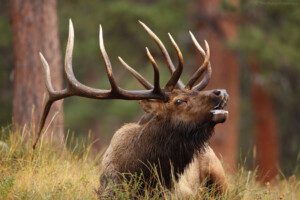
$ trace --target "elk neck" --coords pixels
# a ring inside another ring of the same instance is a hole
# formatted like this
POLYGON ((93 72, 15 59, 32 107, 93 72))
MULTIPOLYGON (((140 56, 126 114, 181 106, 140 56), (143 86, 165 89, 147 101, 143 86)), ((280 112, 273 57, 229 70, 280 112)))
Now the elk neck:
POLYGON ((204 148, 213 131, 214 125, 211 123, 190 123, 178 122, 174 123, 170 118, 166 118, 162 119, 154 116, 147 116, 148 120, 140 121, 142 128, 139 138, 139 143, 143 145, 143 155, 140 156, 142 161, 150 163, 155 165, 159 163, 160 172, 164 178, 164 182, 168 187, 171 183, 171 178, 170 180, 171 171, 170 162, 173 166, 175 178, 177 178, 177 175, 183 173, 185 167, 192 161, 194 154, 204 148))

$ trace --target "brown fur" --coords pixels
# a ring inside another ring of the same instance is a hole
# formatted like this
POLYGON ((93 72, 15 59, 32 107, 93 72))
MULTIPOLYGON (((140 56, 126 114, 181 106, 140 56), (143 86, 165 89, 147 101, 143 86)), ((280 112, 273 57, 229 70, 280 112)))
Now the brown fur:
POLYGON ((178 183, 176 184, 175 191, 177 195, 184 199, 190 196, 195 196, 201 187, 208 186, 212 186, 208 184, 213 184, 216 193, 221 193, 225 192, 228 186, 224 170, 220 161, 217 157, 212 149, 208 145, 204 151, 200 152, 196 154, 193 160, 187 167, 184 172, 180 177, 178 183))
MULTIPOLYGON (((212 158, 211 161, 216 160, 209 153, 206 143, 212 134, 215 124, 220 122, 213 121, 213 117, 210 111, 217 105, 224 100, 224 96, 217 95, 212 91, 205 91, 199 92, 188 90, 174 90, 169 95, 168 101, 164 102, 157 100, 145 100, 140 102, 146 113, 139 123, 133 123, 127 124, 122 127, 115 133, 107 150, 104 155, 102 163, 102 173, 100 179, 102 189, 106 187, 110 179, 117 183, 120 179, 120 173, 128 173, 137 174, 142 173, 147 183, 151 182, 151 167, 156 166, 162 183, 167 187, 170 188, 172 184, 171 175, 171 164, 173 167, 176 181, 191 161, 198 151, 202 155, 207 155, 202 157, 203 162, 201 169, 205 169, 208 174, 216 174, 203 167, 207 165, 204 161, 212 158), (179 104, 176 103, 178 99, 183 101, 179 104)), ((219 179, 218 172, 214 180, 219 179)))

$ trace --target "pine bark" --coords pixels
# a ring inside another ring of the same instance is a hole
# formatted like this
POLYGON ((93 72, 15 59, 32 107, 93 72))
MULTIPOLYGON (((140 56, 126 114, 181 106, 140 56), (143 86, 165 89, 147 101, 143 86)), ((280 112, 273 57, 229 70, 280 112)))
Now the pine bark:
POLYGON ((258 179, 263 182, 267 182, 272 180, 278 173, 279 162, 278 159, 279 154, 278 143, 278 129, 276 121, 276 112, 272 98, 268 92, 265 85, 263 80, 260 74, 260 65, 256 62, 252 62, 251 65, 252 78, 251 91, 251 98, 254 114, 255 124, 254 128, 255 134, 255 146, 256 148, 255 161, 258 172, 258 179))
MULTIPOLYGON (((239 88, 240 85, 239 80, 239 65, 238 58, 228 45, 228 43, 234 40, 237 34, 237 25, 235 20, 236 18, 234 14, 225 12, 221 13, 221 0, 203 1, 198 1, 198 18, 197 22, 198 32, 198 38, 202 38, 207 40, 210 46, 211 52, 211 60, 213 72, 212 77, 208 88, 219 88, 226 89, 230 97, 229 103, 226 109, 229 111, 229 117, 224 124, 217 125, 214 136, 211 140, 211 144, 217 156, 221 157, 224 162, 225 168, 229 171, 233 171, 236 169, 237 157, 237 149, 239 129, 239 107, 240 103, 239 88)), ((236 1, 231 1, 231 3, 237 4, 236 1)))
MULTIPOLYGON (((60 50, 58 29, 57 8, 57 4, 56 0, 10 0, 11 12, 11 24, 13 35, 13 57, 14 55, 13 82, 14 87, 13 94, 13 122, 15 129, 23 128, 26 124, 27 130, 36 130, 41 116, 45 97, 47 94, 44 82, 44 76, 39 55, 41 51, 49 63, 51 72, 52 80, 55 89, 60 89, 62 84, 61 65, 61 54, 60 50)), ((53 107, 45 127, 52 121, 46 135, 50 135, 53 131, 55 140, 59 140, 63 139, 63 116, 61 103, 56 103, 53 107)))

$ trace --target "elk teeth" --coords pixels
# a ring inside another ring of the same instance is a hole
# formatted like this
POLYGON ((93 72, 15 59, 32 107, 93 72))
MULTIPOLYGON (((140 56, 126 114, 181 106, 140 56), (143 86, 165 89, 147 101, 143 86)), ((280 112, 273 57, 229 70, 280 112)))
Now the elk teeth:
POLYGON ((215 115, 222 114, 228 114, 228 111, 224 110, 211 110, 211 113, 215 115))

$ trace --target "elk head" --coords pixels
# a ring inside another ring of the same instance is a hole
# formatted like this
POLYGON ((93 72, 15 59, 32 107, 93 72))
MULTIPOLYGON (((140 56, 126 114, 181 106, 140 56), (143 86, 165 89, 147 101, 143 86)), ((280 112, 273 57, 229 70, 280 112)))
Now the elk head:
POLYGON ((169 98, 167 102, 163 102, 159 100, 142 100, 141 104, 145 112, 156 116, 160 118, 169 118, 175 123, 202 123, 211 122, 215 124, 224 122, 227 118, 228 112, 223 109, 227 102, 228 96, 225 90, 194 91, 188 90, 175 89, 169 94, 169 98))
MULTIPOLYGON (((160 49, 166 61, 168 67, 172 75, 163 90, 166 96, 165 100, 157 99, 151 99, 141 100, 140 103, 146 113, 163 118, 169 117, 175 122, 198 123, 203 123, 210 122, 215 124, 224 122, 228 115, 228 111, 222 109, 226 106, 228 99, 228 95, 225 89, 218 89, 206 91, 201 91, 208 85, 212 72, 210 61, 210 51, 208 43, 205 40, 206 51, 202 48, 192 33, 190 31, 190 35, 195 46, 200 53, 204 60, 197 70, 193 75, 185 87, 180 78, 183 68, 183 56, 178 46, 170 33, 168 34, 173 46, 176 51, 178 59, 178 67, 175 69, 174 65, 164 45, 154 32, 143 23, 141 21, 140 23, 150 36, 156 43, 160 49), (194 84, 204 75, 203 79, 198 84, 194 84)), ((150 89, 154 87, 131 67, 119 57, 119 60, 146 89, 150 89)))
POLYGON ((75 78, 72 67, 72 57, 74 41, 74 31, 71 19, 69 22, 69 34, 65 57, 65 65, 64 69, 67 85, 65 89, 58 91, 54 91, 51 81, 49 65, 41 53, 40 54, 41 60, 43 65, 46 83, 46 87, 48 91, 48 96, 39 126, 38 132, 38 136, 33 146, 35 148, 44 126, 48 114, 53 103, 58 100, 73 96, 78 96, 95 99, 112 99, 139 100, 144 110, 148 115, 160 118, 168 118, 175 122, 198 123, 210 123, 214 124, 223 122, 227 119, 228 112, 223 109, 226 104, 228 99, 228 95, 225 90, 216 90, 202 91, 207 85, 211 77, 210 51, 208 43, 205 41, 206 51, 201 47, 191 32, 190 33, 193 43, 202 56, 204 60, 185 86, 180 79, 183 69, 183 59, 181 51, 171 35, 169 35, 172 44, 176 51, 178 59, 178 68, 175 67, 164 45, 158 37, 144 23, 140 23, 150 36, 156 43, 160 49, 166 61, 168 67, 172 75, 163 89, 160 87, 159 76, 159 72, 157 64, 147 47, 146 48, 147 56, 153 67, 154 73, 154 84, 149 83, 146 79, 131 67, 119 56, 120 63, 147 89, 145 90, 126 90, 119 87, 116 83, 113 73, 111 63, 104 46, 102 28, 100 24, 99 40, 100 50, 105 63, 105 67, 111 87, 110 90, 92 88, 81 83, 75 78), (203 78, 199 83, 195 83, 203 76, 203 78))

